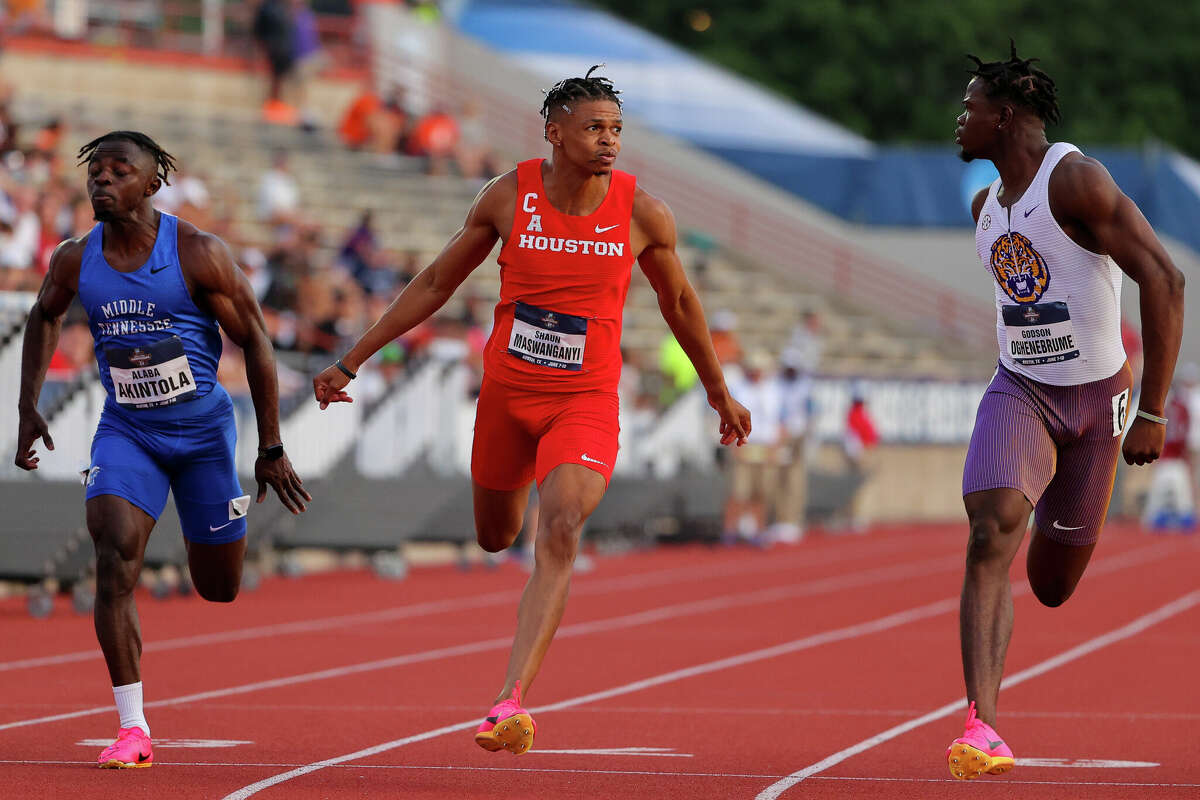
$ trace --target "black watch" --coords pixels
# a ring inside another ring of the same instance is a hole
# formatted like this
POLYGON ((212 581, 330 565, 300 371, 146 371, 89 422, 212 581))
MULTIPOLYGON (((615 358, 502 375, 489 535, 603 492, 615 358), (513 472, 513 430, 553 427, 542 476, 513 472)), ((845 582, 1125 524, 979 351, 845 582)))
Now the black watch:
POLYGON ((258 454, 259 458, 271 461, 279 460, 284 454, 284 447, 282 443, 278 443, 264 448, 259 447, 258 454))

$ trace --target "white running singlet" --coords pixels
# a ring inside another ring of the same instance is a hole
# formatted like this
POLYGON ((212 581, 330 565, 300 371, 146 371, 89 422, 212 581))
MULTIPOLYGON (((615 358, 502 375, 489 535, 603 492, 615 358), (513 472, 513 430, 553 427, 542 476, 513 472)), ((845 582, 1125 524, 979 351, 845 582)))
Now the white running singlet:
POLYGON ((1007 210, 996 200, 1001 180, 992 183, 976 226, 977 253, 994 280, 1000 360, 1007 369, 1041 383, 1059 386, 1075 385, 1109 378, 1121 369, 1126 359, 1120 331, 1121 271, 1109 256, 1090 252, 1072 240, 1057 223, 1050 209, 1048 186, 1052 172, 1062 158, 1078 148, 1061 141, 1050 146, 1035 177, 1021 198, 1007 210))

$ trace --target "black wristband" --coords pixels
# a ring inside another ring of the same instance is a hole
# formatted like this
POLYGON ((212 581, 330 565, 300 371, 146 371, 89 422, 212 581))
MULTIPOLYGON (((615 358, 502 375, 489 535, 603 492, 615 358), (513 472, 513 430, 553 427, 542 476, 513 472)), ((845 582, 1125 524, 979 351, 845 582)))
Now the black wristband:
POLYGON ((348 367, 345 366, 341 359, 338 359, 335 363, 336 367, 351 380, 355 379, 357 377, 356 373, 351 371, 348 367))
POLYGON ((284 447, 282 443, 278 443, 264 448, 259 448, 258 454, 260 458, 271 461, 279 460, 284 454, 284 447))

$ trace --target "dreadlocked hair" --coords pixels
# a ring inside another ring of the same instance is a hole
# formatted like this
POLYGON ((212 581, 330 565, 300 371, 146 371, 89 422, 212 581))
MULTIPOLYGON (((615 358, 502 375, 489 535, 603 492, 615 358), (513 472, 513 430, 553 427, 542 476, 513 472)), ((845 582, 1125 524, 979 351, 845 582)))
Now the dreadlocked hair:
POLYGON ((561 108, 569 113, 571 105, 580 100, 605 100, 613 102, 620 108, 622 103, 618 97, 619 93, 607 77, 592 77, 592 73, 605 65, 599 64, 591 67, 583 78, 574 77, 562 80, 545 92, 546 96, 540 113, 542 117, 548 121, 551 114, 557 109, 561 108))
POLYGON ((156 175, 164 184, 169 185, 168 173, 178 170, 174 157, 161 148, 154 140, 141 132, 120 130, 107 133, 83 145, 78 152, 79 164, 83 164, 89 161, 99 146, 106 142, 116 140, 124 140, 132 142, 154 157, 157 169, 156 175))
POLYGON ((974 55, 966 54, 976 65, 976 69, 969 73, 986 83, 988 97, 1002 97, 1029 108, 1045 123, 1058 123, 1061 117, 1056 95, 1055 82, 1042 70, 1031 65, 1039 59, 1021 59, 1017 54, 1015 43, 1010 39, 1011 55, 1007 61, 984 62, 974 55))

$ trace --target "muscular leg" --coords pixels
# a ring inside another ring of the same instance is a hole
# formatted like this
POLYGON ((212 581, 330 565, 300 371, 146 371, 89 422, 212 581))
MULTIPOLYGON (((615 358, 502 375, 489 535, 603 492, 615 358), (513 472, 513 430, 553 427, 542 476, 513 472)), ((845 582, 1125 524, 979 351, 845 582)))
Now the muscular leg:
POLYGON ((1034 594, 1043 605, 1054 607, 1062 605, 1073 593, 1088 564, 1097 543, 1075 546, 1054 541, 1035 528, 1027 555, 1027 574, 1034 594))
POLYGON ((140 682, 140 659, 142 643, 138 618, 132 594, 141 571, 145 547, 156 520, 141 509, 119 496, 104 494, 86 500, 86 514, 88 529, 94 543, 97 559, 97 585, 94 612, 95 631, 107 664, 113 687, 140 682))
POLYGON ((504 491, 485 488, 476 483, 473 486, 473 502, 478 544, 487 552, 494 553, 507 549, 520 533, 531 488, 527 485, 518 489, 504 491))
MULTIPOLYGON (((559 624, 565 607, 571 574, 583 524, 602 499, 606 486, 604 476, 579 464, 561 464, 552 470, 539 487, 540 513, 535 549, 535 567, 523 593, 518 612, 518 624, 504 685, 497 698, 498 702, 509 696, 517 680, 521 681, 523 691, 527 691, 538 671, 559 624)), ((520 528, 520 514, 515 517, 514 531, 520 528)))
POLYGON ((970 536, 960 608, 960 633, 964 675, 968 700, 975 701, 978 718, 993 726, 1006 652, 1013 627, 1013 609, 1009 573, 1009 568, 1022 540, 1032 508, 1025 496, 1017 490, 1003 488, 969 493, 964 500, 970 523, 970 536))
POLYGON ((189 571, 198 594, 210 602, 232 602, 236 597, 240 587, 247 540, 243 537, 232 542, 217 544, 195 542, 185 539, 188 556, 189 571))

